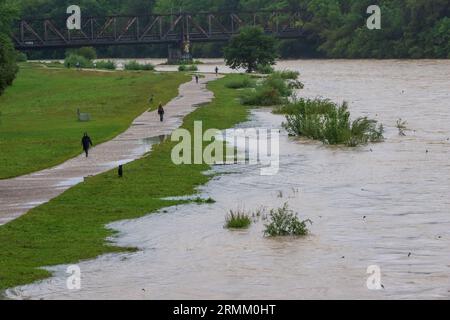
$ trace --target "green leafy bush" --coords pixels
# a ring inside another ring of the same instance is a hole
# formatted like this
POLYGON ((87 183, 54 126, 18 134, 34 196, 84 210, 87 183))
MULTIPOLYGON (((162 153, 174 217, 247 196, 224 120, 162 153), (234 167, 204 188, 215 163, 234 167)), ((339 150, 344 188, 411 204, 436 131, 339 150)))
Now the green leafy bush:
POLYGON ((143 71, 151 71, 155 69, 154 65, 150 64, 141 64, 136 61, 131 61, 127 63, 124 65, 125 70, 134 71, 142 70, 143 71))
POLYGON ((249 214, 239 210, 236 211, 230 210, 230 213, 226 216, 226 220, 225 227, 231 229, 245 229, 249 227, 251 225, 252 221, 249 214))
POLYGON ((256 68, 256 71, 261 74, 270 74, 274 73, 274 68, 270 65, 264 65, 259 64, 256 68))
POLYGON ((2 94, 6 87, 12 84, 12 83, 15 78, 18 68, 16 64, 16 55, 13 44, 7 35, 0 32, 0 94, 2 94))
POLYGON ((114 70, 116 69, 116 65, 114 61, 109 60, 107 61, 97 61, 96 64, 96 68, 99 69, 114 70))
POLYGON ((256 85, 256 81, 247 76, 243 76, 240 78, 234 78, 226 82, 225 86, 228 88, 233 89, 250 88, 254 88, 256 85))
POLYGON ((291 136, 300 136, 321 141, 326 144, 335 145, 342 144, 353 147, 371 142, 378 142, 384 139, 383 135, 384 129, 382 125, 377 125, 377 121, 368 119, 367 117, 360 117, 352 122, 350 120, 350 114, 346 101, 341 106, 327 99, 296 99, 295 101, 280 108, 275 112, 286 114, 287 123, 282 124, 291 136))
POLYGON ((19 62, 26 62, 28 59, 27 55, 25 53, 18 51, 16 51, 16 61, 19 62))
POLYGON ((290 210, 286 202, 283 207, 276 209, 271 209, 269 216, 269 223, 265 225, 264 235, 269 237, 284 236, 304 236, 308 234, 308 230, 307 225, 308 222, 312 224, 312 221, 308 219, 308 220, 301 221, 298 216, 294 211, 290 210))
POLYGON ((293 91, 293 88, 289 86, 287 82, 278 74, 274 73, 266 78, 261 84, 256 87, 256 89, 243 95, 242 100, 243 105, 262 106, 268 106, 284 104, 288 102, 288 97, 292 95, 293 91))
POLYGON ((89 60, 82 56, 80 56, 75 54, 71 54, 67 56, 64 62, 65 67, 69 68, 73 68, 77 67, 77 65, 81 68, 93 68, 93 64, 92 61, 89 60))
POLYGON ((178 67, 178 71, 182 72, 186 72, 187 70, 187 72, 198 71, 198 67, 195 65, 187 65, 183 64, 178 67))
POLYGON ((71 49, 66 51, 66 56, 74 55, 81 56, 87 59, 88 60, 94 60, 97 58, 97 54, 95 49, 92 47, 84 47, 76 49, 71 49))
POLYGON ((300 74, 299 72, 290 70, 284 70, 282 71, 278 71, 277 70, 276 75, 283 79, 288 80, 296 80, 299 78, 300 74))

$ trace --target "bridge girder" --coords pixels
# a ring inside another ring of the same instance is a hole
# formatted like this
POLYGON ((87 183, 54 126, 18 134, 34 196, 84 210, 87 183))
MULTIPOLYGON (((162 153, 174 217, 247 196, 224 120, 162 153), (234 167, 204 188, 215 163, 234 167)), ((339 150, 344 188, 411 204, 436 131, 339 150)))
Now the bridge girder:
POLYGON ((244 26, 261 26, 267 34, 271 34, 278 38, 290 39, 302 37, 303 31, 303 25, 299 11, 257 11, 255 12, 225 13, 182 13, 163 15, 133 16, 113 16, 84 18, 80 30, 67 30, 65 18, 41 19, 24 19, 17 22, 14 27, 12 37, 18 50, 29 50, 47 48, 59 48, 89 46, 131 45, 142 44, 158 44, 171 43, 227 41, 244 26))

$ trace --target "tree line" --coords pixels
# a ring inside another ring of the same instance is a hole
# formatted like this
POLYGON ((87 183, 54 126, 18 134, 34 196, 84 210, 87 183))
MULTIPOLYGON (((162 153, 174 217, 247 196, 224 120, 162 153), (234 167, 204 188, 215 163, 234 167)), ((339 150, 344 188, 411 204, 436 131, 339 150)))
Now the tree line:
MULTIPOLYGON (((262 10, 275 10, 284 9, 297 10, 301 13, 305 35, 304 39, 283 41, 280 46, 280 54, 282 58, 314 57, 349 58, 450 58, 450 1, 446 0, 245 0, 130 0, 126 1, 116 0, 77 0, 85 14, 96 16, 111 14, 143 14, 180 12, 262 10), (366 27, 367 7, 374 4, 379 5, 381 9, 382 25, 381 30, 370 30, 366 27)), ((60 16, 65 14, 65 8, 73 2, 69 0, 50 0, 44 1, 20 0, 23 16, 43 17, 48 16, 60 16)), ((144 46, 134 48, 126 47, 110 48, 100 54, 119 56, 134 55, 134 56, 165 55, 167 48, 144 46)), ((223 44, 194 44, 193 53, 199 57, 221 57, 223 44)))

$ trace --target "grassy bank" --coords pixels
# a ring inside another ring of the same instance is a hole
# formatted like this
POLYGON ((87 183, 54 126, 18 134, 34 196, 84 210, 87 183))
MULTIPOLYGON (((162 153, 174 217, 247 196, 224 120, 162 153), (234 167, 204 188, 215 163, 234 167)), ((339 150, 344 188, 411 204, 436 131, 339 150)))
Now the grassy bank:
MULTIPOLYGON (((75 263, 79 260, 93 258, 103 253, 124 251, 126 249, 113 246, 105 240, 109 236, 114 235, 112 231, 105 228, 106 224, 118 220, 139 217, 157 210, 163 207, 182 203, 182 201, 162 201, 162 197, 180 196, 196 193, 196 187, 207 182, 210 178, 201 173, 209 167, 206 165, 174 165, 171 160, 171 151, 175 143, 168 141, 155 146, 150 154, 125 166, 124 170, 125 174, 123 179, 117 178, 114 170, 92 178, 78 185, 46 204, 39 206, 20 218, 0 227, 0 242, 2 246, 0 253, 0 290, 15 286, 25 284, 50 276, 48 272, 37 267, 69 263, 75 263)), ((199 108, 184 119, 183 127, 192 131, 194 120, 202 120, 204 129, 210 128, 225 129, 245 120, 249 110, 239 104, 238 98, 240 91, 226 88, 228 81, 235 81, 239 75, 231 75, 207 85, 215 94, 214 102, 199 108)))
POLYGON ((177 89, 180 84, 191 79, 184 74, 174 73, 157 74, 148 72, 86 72, 71 70, 44 68, 31 64, 23 64, 16 80, 0 99, 0 179, 13 177, 53 166, 81 153, 80 144, 82 133, 88 131, 96 144, 109 140, 127 128, 136 117, 150 107, 148 98, 154 94, 153 107, 161 101, 165 103, 177 95, 177 89), (90 113, 92 120, 88 122, 78 122, 77 115, 77 108, 82 112, 90 113))

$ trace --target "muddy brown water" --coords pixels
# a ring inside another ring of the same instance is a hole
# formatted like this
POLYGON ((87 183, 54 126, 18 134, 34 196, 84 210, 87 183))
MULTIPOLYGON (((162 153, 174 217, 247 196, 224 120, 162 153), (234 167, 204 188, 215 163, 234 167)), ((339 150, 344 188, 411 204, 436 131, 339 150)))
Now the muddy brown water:
MULTIPOLYGON (((450 61, 330 61, 283 61, 277 67, 300 70, 306 86, 299 94, 307 97, 324 96, 337 101, 348 100, 353 117, 366 115, 379 120, 385 125, 386 142, 353 149, 323 146, 319 143, 289 138, 283 131, 280 140, 280 172, 272 177, 260 176, 258 166, 239 165, 216 167, 215 171, 229 173, 217 177, 201 188, 202 196, 215 198, 216 203, 205 205, 192 204, 175 207, 134 220, 117 222, 110 226, 121 232, 115 240, 119 245, 140 247, 141 251, 132 254, 106 255, 94 260, 79 263, 82 273, 82 289, 73 291, 66 289, 66 266, 51 267, 56 273, 52 279, 7 291, 9 298, 54 299, 187 299, 225 298, 236 299, 285 299, 330 298, 377 299, 409 298, 437 299, 450 297, 450 127, 450 61), (228 210, 239 207, 252 210, 262 207, 275 208, 286 202, 303 218, 310 218, 313 222, 310 235, 304 238, 269 239, 262 236, 264 222, 255 223, 248 231, 230 231, 223 228, 224 217, 228 210), (367 269, 371 264, 380 266, 383 290, 375 291, 366 289, 367 269), (404 137, 399 136, 395 124, 398 117, 407 120, 409 129, 404 137)), ((247 127, 279 128, 283 118, 264 109, 254 110, 250 121, 241 126, 247 127)))

